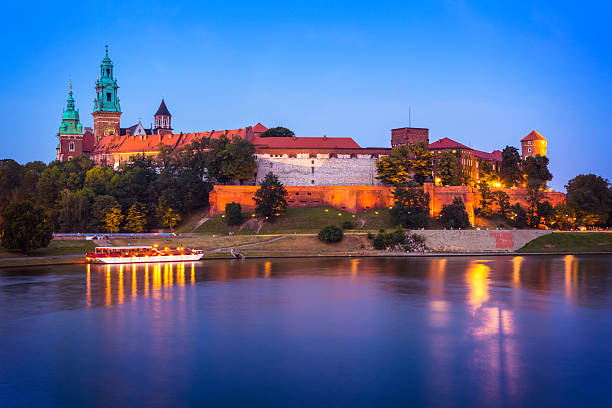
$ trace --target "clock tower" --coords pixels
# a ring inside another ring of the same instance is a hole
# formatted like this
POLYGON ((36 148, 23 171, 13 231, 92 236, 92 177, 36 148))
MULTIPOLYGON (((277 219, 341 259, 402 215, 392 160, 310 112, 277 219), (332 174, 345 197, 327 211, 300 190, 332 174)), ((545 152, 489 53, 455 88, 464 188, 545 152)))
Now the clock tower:
POLYGON ((100 65, 100 75, 95 84, 96 94, 96 98, 94 101, 94 109, 92 113, 94 120, 94 139, 96 144, 105 136, 120 136, 120 116, 122 114, 117 93, 118 85, 113 73, 113 64, 108 55, 108 46, 106 46, 106 54, 100 65))

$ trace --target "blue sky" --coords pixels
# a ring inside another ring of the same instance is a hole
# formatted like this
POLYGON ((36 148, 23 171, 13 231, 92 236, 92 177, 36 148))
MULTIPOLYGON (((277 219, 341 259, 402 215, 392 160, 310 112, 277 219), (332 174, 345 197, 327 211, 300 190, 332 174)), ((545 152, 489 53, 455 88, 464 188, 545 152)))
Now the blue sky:
POLYGON ((594 172, 611 180, 612 45, 612 4, 604 2, 493 2, 487 1, 361 2, 357 1, 245 2, 218 1, 170 2, 125 0, 121 2, 12 2, 4 6, 2 78, 0 108, 3 113, 1 156, 23 161, 54 159, 58 128, 70 77, 83 125, 91 126, 95 78, 107 43, 119 83, 123 125, 132 125, 140 119, 149 125, 163 95, 172 114, 176 131, 199 131, 242 127, 260 122, 269 127, 279 125, 291 128, 299 136, 350 136, 363 146, 390 146, 390 128, 408 126, 408 109, 412 110, 412 126, 429 128, 431 142, 446 136, 484 151, 519 144, 520 139, 534 128, 548 138, 554 188, 561 189, 568 179, 579 173, 594 172))

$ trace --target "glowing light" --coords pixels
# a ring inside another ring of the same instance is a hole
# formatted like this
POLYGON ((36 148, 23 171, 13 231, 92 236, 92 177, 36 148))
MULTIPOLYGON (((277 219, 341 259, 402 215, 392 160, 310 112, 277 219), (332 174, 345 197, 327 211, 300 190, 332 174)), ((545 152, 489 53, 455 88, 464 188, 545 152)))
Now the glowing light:
POLYGON ((330 210, 326 209, 323 211, 327 212, 330 210))
POLYGON ((343 213, 338 213, 338 216, 341 216, 342 214, 343 213))
POLYGON ((257 215, 253 214, 252 213, 251 217, 255 217, 257 215))
POLYGON ((501 183, 497 182, 493 183, 493 186, 497 188, 500 188, 501 187, 501 183))
POLYGON ((375 214, 378 215, 380 213, 377 211, 375 211, 375 214))

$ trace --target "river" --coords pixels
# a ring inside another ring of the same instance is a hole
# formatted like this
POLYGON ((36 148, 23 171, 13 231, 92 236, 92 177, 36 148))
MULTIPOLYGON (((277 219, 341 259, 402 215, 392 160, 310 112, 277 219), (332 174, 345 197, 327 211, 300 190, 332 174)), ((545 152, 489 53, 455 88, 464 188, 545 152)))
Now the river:
POLYGON ((112 266, 50 266, 0 270, 0 407, 120 407, 125 406, 170 407, 197 406, 252 407, 298 406, 337 407, 435 406, 444 407, 545 407, 612 406, 612 256, 545 256, 283 259, 112 266))

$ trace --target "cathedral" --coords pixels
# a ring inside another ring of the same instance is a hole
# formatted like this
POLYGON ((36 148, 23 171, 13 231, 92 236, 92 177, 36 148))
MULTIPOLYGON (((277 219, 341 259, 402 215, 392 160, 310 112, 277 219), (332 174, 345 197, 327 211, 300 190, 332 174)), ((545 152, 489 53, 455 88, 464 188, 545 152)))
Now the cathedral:
MULTIPOLYGON (((121 127, 122 112, 118 95, 118 83, 114 75, 114 64, 108 56, 108 47, 100 66, 99 76, 95 83, 96 93, 93 110, 93 128, 82 126, 75 104, 71 85, 58 134, 57 161, 67 161, 82 155, 91 159, 99 165, 117 167, 123 162, 129 162, 134 155, 156 156, 164 146, 172 150, 180 149, 198 139, 217 139, 222 136, 243 138, 253 143, 258 166, 251 180, 241 182, 256 185, 269 172, 276 174, 282 183, 288 186, 333 186, 356 185, 381 186, 381 181, 377 177, 376 160, 392 152, 390 147, 362 147, 349 137, 260 137, 267 129, 262 123, 237 129, 188 133, 173 133, 172 116, 163 98, 149 128, 145 128, 141 122, 129 127, 121 127)), ((457 156, 457 163, 469 171, 470 177, 476 183, 479 178, 479 165, 486 161, 497 171, 502 161, 502 152, 496 149, 492 153, 477 150, 450 139, 443 138, 433 143, 429 143, 429 129, 405 127, 391 130, 391 146, 395 147, 420 142, 426 143, 436 158, 448 150, 457 156)), ((547 140, 535 130, 521 140, 522 158, 538 154, 546 156, 547 140)), ((437 185, 438 178, 434 177, 437 185)))

